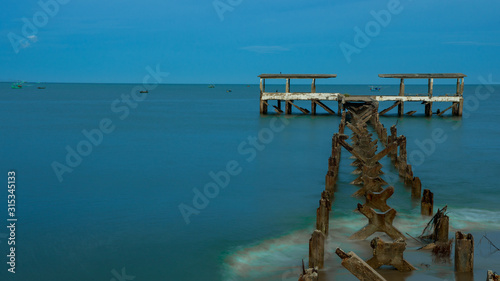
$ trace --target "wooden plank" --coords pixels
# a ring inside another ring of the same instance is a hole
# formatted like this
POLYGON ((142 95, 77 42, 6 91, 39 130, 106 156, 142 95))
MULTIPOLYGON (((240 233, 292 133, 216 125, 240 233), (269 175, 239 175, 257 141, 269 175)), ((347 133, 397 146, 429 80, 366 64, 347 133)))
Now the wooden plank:
POLYGON ((322 108, 330 114, 334 115, 336 113, 327 106, 320 101, 318 100, 314 101, 316 102, 316 104, 320 105, 322 108))
POLYGON ((455 106, 454 104, 450 106, 444 110, 437 114, 437 116, 441 116, 447 111, 455 106))
POLYGON ((278 107, 273 105, 274 108, 276 113, 281 114, 284 112, 279 108, 278 107))
POLYGON ((262 74, 257 77, 271 79, 319 79, 336 78, 338 74, 262 74))
POLYGON ((406 113, 407 115, 411 116, 417 112, 418 111, 410 111, 406 113))
POLYGON ((383 115, 397 106, 401 101, 396 101, 393 105, 379 113, 379 115, 383 115))
POLYGON ((310 113, 309 110, 308 110, 304 108, 302 108, 294 104, 293 102, 289 101, 288 102, 296 108, 300 110, 301 112, 305 114, 309 114, 310 113))
POLYGON ((455 78, 459 78, 468 77, 464 74, 460 73, 408 73, 404 74, 379 74, 378 76, 381 78, 397 78, 401 79, 405 78, 412 79, 424 79, 435 78, 440 79, 455 78))

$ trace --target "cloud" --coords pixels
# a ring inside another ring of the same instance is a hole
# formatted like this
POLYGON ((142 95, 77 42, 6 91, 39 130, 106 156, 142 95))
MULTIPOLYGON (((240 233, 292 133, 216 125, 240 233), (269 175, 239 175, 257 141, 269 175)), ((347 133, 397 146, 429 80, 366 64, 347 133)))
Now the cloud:
POLYGON ((287 51, 289 51, 289 49, 281 46, 246 46, 248 47, 243 47, 240 49, 244 50, 257 53, 264 54, 277 53, 287 51))
POLYGON ((454 45, 471 46, 500 46, 500 43, 489 43, 485 42, 469 41, 455 41, 453 42, 444 42, 444 44, 450 45, 454 45))

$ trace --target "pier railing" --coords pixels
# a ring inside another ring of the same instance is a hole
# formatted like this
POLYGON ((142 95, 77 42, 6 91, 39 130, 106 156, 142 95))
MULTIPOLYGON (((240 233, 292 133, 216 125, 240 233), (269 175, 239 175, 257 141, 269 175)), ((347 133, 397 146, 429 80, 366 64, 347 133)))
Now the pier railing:
MULTIPOLYGON (((442 111, 438 110, 436 113, 439 117, 452 108, 452 115, 461 117, 463 109, 463 102, 464 80, 465 75, 460 73, 436 73, 432 74, 378 74, 382 78, 396 78, 400 79, 400 88, 399 95, 345 95, 338 93, 316 93, 316 79, 322 79, 337 78, 336 74, 260 74, 260 114, 267 114, 270 101, 276 100, 277 104, 272 106, 277 114, 291 114, 293 106, 303 113, 315 115, 317 104, 330 114, 336 114, 326 103, 326 101, 335 101, 339 104, 337 113, 340 115, 346 103, 355 103, 376 104, 378 109, 378 102, 387 101, 394 101, 393 105, 379 112, 381 116, 398 106, 398 116, 404 116, 404 102, 421 102, 425 104, 425 116, 433 116, 432 105, 436 102, 450 102, 453 104, 442 111), (434 95, 433 88, 433 83, 434 79, 457 79, 457 88, 455 94, 447 95, 434 95), (428 92, 423 94, 409 94, 405 93, 404 79, 428 79, 428 92), (290 92, 290 79, 312 79, 311 92, 290 92), (266 79, 286 79, 286 84, 285 92, 265 92, 266 79), (311 100, 311 110, 306 109, 299 106, 294 103, 295 100, 311 100), (281 105, 283 101, 285 104, 285 111, 282 110, 281 105)), ((412 115, 417 111, 408 111, 406 115, 412 115)))

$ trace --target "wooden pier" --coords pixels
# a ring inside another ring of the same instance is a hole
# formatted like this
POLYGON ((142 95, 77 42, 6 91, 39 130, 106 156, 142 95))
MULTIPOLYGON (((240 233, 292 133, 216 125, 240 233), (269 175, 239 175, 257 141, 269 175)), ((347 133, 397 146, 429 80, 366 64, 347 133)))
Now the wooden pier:
MULTIPOLYGON (((433 116, 432 106, 435 102, 450 102, 453 104, 442 111, 435 112, 439 117, 452 108, 452 116, 462 116, 463 104, 464 78, 466 75, 459 73, 436 73, 432 74, 378 74, 382 78, 395 78, 400 79, 400 86, 399 95, 346 95, 339 93, 316 93, 316 79, 323 79, 336 78, 337 74, 263 74, 259 75, 260 79, 260 114, 267 114, 270 101, 276 100, 276 105, 272 105, 277 114, 292 114, 292 107, 294 107, 303 113, 315 115, 317 106, 319 105, 330 114, 337 114, 326 103, 332 101, 337 102, 337 113, 339 116, 347 103, 357 103, 374 104, 378 109, 378 103, 384 101, 394 101, 393 105, 379 112, 379 115, 383 115, 398 106, 398 116, 404 116, 404 106, 405 102, 420 102, 425 104, 425 116, 433 116), (435 94, 433 89, 434 79, 457 79, 456 92, 438 95, 435 94), (405 93, 405 79, 428 79, 428 93, 412 94, 405 93), (290 92, 290 79, 312 79, 311 92, 290 92), (266 79, 286 79, 286 88, 285 92, 265 92, 265 83, 266 79), (311 110, 298 106, 293 102, 297 100, 311 100, 311 110), (285 103, 285 108, 283 112, 281 103, 285 103)), ((405 114, 412 115, 417 111, 410 111, 405 114)))

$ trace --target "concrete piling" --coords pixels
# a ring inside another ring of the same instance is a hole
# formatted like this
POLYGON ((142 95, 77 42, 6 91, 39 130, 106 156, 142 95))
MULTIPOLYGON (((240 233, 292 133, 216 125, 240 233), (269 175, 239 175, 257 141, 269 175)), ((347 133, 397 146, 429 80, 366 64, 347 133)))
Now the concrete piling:
POLYGON ((337 248, 336 253, 342 260, 341 264, 345 268, 351 272, 355 276, 360 280, 383 281, 387 281, 382 276, 369 265, 359 257, 353 252, 346 253, 339 248, 337 248))
POLYGON ((428 189, 424 189, 423 196, 421 202, 421 214, 424 216, 432 216, 433 214, 433 193, 428 189))
POLYGON ((319 201, 320 205, 317 210, 317 212, 316 229, 321 231, 325 236, 328 236, 329 224, 329 213, 331 209, 331 203, 329 198, 328 192, 324 191, 323 190, 321 198, 319 201))
POLYGON ((377 237, 372 240, 370 244, 373 250, 373 257, 367 261, 370 266, 375 269, 379 268, 384 265, 392 266, 399 271, 411 271, 416 269, 412 265, 403 258, 403 253, 406 248, 406 244, 403 240, 399 239, 392 243, 387 243, 378 237, 377 237))
POLYGON ((474 240, 472 234, 468 234, 464 235, 459 230, 455 235, 455 272, 473 272, 474 264, 474 240))
POLYGON ((324 264, 324 258, 325 238, 326 238, 324 234, 319 230, 315 230, 312 235, 309 241, 309 268, 314 268, 316 267, 320 269, 323 268, 324 264))
POLYGON ((415 199, 420 199, 421 197, 421 182, 419 177, 414 177, 412 182, 411 197, 415 199))

